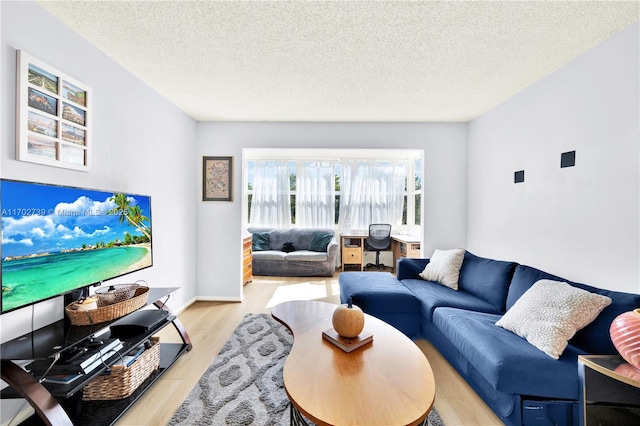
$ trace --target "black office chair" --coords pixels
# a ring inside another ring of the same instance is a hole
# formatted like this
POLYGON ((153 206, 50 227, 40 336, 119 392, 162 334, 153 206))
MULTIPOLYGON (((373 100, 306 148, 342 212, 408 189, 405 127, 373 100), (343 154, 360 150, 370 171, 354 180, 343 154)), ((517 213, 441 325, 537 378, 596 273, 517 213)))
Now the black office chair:
POLYGON ((369 235, 365 240, 365 251, 376 251, 376 259, 375 264, 369 262, 365 267, 365 269, 372 267, 376 267, 380 272, 385 265, 380 263, 379 258, 381 251, 389 250, 391 247, 391 224, 371 224, 369 227, 369 235))

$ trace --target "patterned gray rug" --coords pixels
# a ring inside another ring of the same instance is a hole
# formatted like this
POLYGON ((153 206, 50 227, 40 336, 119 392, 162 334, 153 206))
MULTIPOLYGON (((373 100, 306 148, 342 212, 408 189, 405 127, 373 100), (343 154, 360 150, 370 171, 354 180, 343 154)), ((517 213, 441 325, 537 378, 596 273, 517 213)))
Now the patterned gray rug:
MULTIPOLYGON (((289 425, 289 401, 283 386, 282 373, 284 362, 290 350, 293 340, 289 330, 267 314, 247 314, 194 388, 169 422, 169 426, 216 425, 243 426, 255 425, 276 426, 289 425)), ((444 426, 435 408, 430 413, 428 418, 430 426, 444 426)))

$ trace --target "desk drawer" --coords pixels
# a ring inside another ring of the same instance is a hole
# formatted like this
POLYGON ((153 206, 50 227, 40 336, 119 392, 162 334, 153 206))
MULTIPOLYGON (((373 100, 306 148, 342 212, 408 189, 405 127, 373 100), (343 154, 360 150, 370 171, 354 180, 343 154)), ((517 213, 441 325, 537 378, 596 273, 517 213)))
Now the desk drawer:
POLYGON ((358 264, 362 263, 362 252, 360 248, 349 248, 343 247, 343 253, 342 257, 343 259, 343 263, 352 264, 358 264))

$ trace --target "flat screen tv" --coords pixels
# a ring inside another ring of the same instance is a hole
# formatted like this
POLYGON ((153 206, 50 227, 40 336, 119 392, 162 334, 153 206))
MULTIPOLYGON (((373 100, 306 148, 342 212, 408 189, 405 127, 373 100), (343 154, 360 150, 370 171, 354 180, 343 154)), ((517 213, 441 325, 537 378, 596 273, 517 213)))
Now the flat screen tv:
POLYGON ((111 279, 152 266, 151 200, 148 196, 112 191, 105 191, 3 179, 0 183, 1 206, 2 266, 2 287, 1 312, 4 313, 111 279))

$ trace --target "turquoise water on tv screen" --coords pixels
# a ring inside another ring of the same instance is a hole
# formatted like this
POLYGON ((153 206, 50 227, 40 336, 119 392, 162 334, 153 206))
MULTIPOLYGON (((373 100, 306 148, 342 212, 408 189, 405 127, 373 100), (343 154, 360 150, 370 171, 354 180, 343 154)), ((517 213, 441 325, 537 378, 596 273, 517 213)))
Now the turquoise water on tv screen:
POLYGON ((132 270, 151 265, 151 258, 149 250, 144 247, 130 246, 50 254, 45 256, 22 258, 2 262, 2 312, 41 300, 110 278, 124 274, 132 270))

